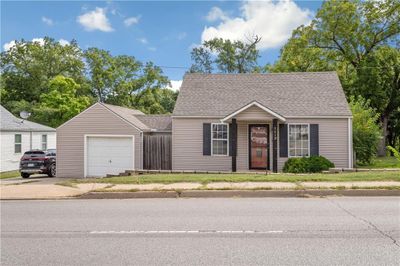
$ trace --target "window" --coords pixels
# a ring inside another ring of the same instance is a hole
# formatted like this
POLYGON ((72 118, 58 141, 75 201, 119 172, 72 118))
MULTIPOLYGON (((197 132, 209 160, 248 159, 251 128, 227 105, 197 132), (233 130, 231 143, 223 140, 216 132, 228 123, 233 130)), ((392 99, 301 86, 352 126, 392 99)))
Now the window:
POLYGON ((14 153, 19 154, 17 153, 21 153, 22 149, 22 139, 21 134, 15 134, 14 139, 14 153))
POLYGON ((43 151, 47 150, 47 135, 42 135, 42 150, 45 150, 43 151))
POLYGON ((309 125, 307 124, 290 124, 288 133, 289 135, 289 157, 298 157, 309 156, 309 125))
POLYGON ((228 125, 226 124, 212 124, 211 133, 212 156, 213 155, 228 155, 228 125))

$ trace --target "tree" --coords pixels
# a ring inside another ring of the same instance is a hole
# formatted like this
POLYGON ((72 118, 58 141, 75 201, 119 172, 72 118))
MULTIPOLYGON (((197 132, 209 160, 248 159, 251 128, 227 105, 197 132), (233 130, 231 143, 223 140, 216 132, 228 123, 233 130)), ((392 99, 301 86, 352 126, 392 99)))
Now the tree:
POLYGON ((78 45, 74 40, 69 44, 63 45, 51 38, 45 37, 43 42, 22 40, 16 42, 16 44, 8 50, 1 53, 1 61, 0 65, 1 69, 2 89, 2 103, 15 113, 15 106, 21 105, 24 101, 33 104, 40 100, 40 95, 49 91, 48 82, 57 75, 61 75, 72 78, 80 83, 84 83, 82 53, 78 45))
POLYGON ((366 100, 361 97, 356 98, 351 96, 350 101, 350 106, 352 111, 353 117, 353 147, 356 154, 356 158, 359 164, 369 164, 376 153, 376 149, 379 141, 381 137, 380 133, 380 129, 376 122, 379 118, 379 115, 376 110, 370 107, 370 103, 366 100))
POLYGON ((191 68, 191 72, 211 73, 215 68, 224 73, 245 73, 252 72, 258 69, 257 60, 259 56, 259 52, 255 46, 261 41, 260 37, 256 36, 247 42, 226 40, 220 38, 216 38, 204 42, 202 46, 194 48, 191 53, 191 57, 194 62, 191 68))
MULTIPOLYGON (((150 97, 151 93, 147 94, 147 90, 154 90, 163 88, 170 84, 167 77, 163 75, 162 69, 150 62, 144 64, 137 60, 132 56, 120 55, 122 56, 113 56, 107 51, 96 48, 90 48, 85 52, 85 56, 88 66, 88 74, 93 94, 99 101, 117 105, 135 108, 143 107, 141 104, 141 97, 150 97)), ((163 108, 150 108, 151 112, 162 112, 163 108)), ((153 97, 154 100, 159 99, 153 97)))
POLYGON ((333 0, 325 2, 317 13, 315 18, 309 26, 302 26, 295 30, 291 38, 281 51, 281 56, 275 65, 269 68, 270 71, 314 71, 337 70, 347 96, 360 95, 369 100, 372 107, 381 113, 380 121, 384 138, 380 146, 380 155, 385 155, 385 144, 388 140, 388 136, 394 136, 390 129, 397 127, 391 119, 391 115, 399 106, 399 79, 398 68, 399 64, 398 53, 400 26, 400 4, 399 0, 365 1, 354 0, 352 1, 333 0))
POLYGON ((72 78, 68 78, 60 75, 52 79, 49 83, 49 92, 41 95, 39 104, 33 108, 33 119, 53 127, 57 127, 81 112, 89 106, 92 102, 90 98, 86 96, 78 96, 77 93, 81 87, 72 78))

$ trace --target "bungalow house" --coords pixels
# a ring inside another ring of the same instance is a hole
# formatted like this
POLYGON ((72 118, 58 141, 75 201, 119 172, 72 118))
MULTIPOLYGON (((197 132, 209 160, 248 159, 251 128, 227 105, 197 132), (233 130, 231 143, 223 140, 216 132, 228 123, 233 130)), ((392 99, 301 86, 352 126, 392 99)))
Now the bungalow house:
POLYGON ((248 171, 257 169, 279 172, 288 158, 315 155, 323 155, 341 168, 352 168, 352 115, 350 111, 337 74, 333 72, 311 73, 255 74, 186 74, 172 115, 146 115, 137 110, 101 103, 97 103, 57 128, 57 177, 79 177, 102 176, 109 174, 117 174, 126 170, 155 169, 198 171, 248 171))
POLYGON ((56 130, 53 128, 19 118, 16 117, 10 112, 0 105, 0 132, 1 154, 1 163, 0 172, 7 171, 18 170, 20 159, 25 152, 32 149, 42 149, 40 150, 53 149, 56 147, 56 130))
POLYGON ((307 73, 247 74, 187 74, 184 78, 172 117, 172 170, 245 171, 256 169, 268 169, 275 172, 280 171, 288 158, 315 155, 325 156, 339 168, 352 168, 352 115, 336 72, 311 72, 307 73))

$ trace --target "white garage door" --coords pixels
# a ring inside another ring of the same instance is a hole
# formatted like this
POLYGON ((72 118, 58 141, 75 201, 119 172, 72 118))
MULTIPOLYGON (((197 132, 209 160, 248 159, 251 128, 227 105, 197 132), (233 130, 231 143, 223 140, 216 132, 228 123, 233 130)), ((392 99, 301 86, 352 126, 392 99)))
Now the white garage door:
POLYGON ((86 176, 91 177, 103 177, 109 174, 118 174, 127 170, 134 169, 134 145, 132 137, 118 137, 88 136, 87 139, 86 165, 87 169, 86 176))

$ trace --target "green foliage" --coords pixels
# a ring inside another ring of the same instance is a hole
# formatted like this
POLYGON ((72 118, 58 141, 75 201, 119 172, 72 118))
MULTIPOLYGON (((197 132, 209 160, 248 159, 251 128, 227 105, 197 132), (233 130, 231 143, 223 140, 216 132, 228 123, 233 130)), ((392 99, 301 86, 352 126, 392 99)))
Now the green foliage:
POLYGON ((88 107, 91 103, 90 97, 84 96, 78 96, 77 93, 80 87, 73 79, 58 75, 49 82, 49 92, 41 95, 40 102, 37 107, 34 108, 34 119, 40 121, 46 121, 49 126, 56 127, 75 116, 88 107))
POLYGON ((16 45, 10 49, 1 53, 1 65, 0 94, 2 105, 16 115, 23 110, 29 111, 33 114, 30 119, 36 122, 55 127, 66 121, 84 109, 96 99, 112 104, 139 109, 148 113, 171 113, 178 94, 164 88, 168 87, 169 81, 160 68, 156 66, 151 62, 143 63, 130 56, 123 55, 113 56, 107 51, 96 48, 90 48, 83 52, 74 40, 70 44, 62 45, 53 39, 46 37, 43 42, 17 41, 16 45))
POLYGON ((359 164, 370 164, 372 160, 376 153, 378 143, 381 136, 380 133, 380 129, 376 122, 379 118, 379 114, 370 106, 370 102, 366 100, 361 97, 356 98, 351 96, 350 101, 350 105, 353 116, 353 147, 356 154, 356 158, 359 164))
POLYGON ((394 148, 390 146, 387 146, 388 150, 390 150, 398 161, 400 162, 400 152, 394 148))
POLYGON ((334 164, 326 158, 322 156, 311 156, 309 157, 293 158, 289 158, 285 163, 283 168, 283 172, 292 173, 316 173, 324 171, 334 167, 334 164))
MULTIPOLYGON (((281 55, 278 61, 272 66, 266 66, 267 70, 274 72, 299 71, 321 71, 334 70, 338 73, 348 98, 359 95, 370 101, 370 105, 381 114, 379 121, 382 126, 382 134, 384 138, 382 144, 386 141, 394 145, 400 142, 400 122, 398 118, 400 106, 400 52, 398 48, 400 29, 400 4, 399 0, 367 1, 354 0, 350 1, 333 0, 324 2, 310 25, 297 28, 281 51, 281 55)), ((384 153, 384 145, 380 145, 380 154, 384 153)))
POLYGON ((190 71, 194 72, 211 73, 215 68, 224 73, 244 73, 253 72, 259 69, 257 64, 257 60, 259 56, 259 52, 256 47, 256 44, 262 39, 257 36, 255 36, 253 40, 249 40, 247 43, 240 41, 225 40, 221 38, 216 38, 204 42, 202 46, 194 48, 191 53, 191 57, 194 62, 190 71), (213 67, 214 64, 217 67, 213 67))

